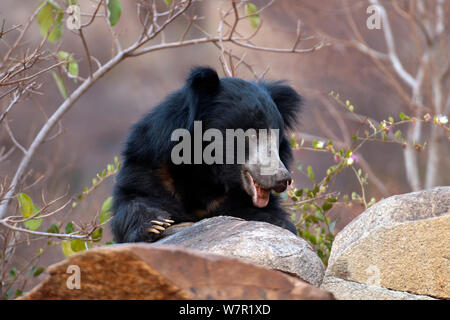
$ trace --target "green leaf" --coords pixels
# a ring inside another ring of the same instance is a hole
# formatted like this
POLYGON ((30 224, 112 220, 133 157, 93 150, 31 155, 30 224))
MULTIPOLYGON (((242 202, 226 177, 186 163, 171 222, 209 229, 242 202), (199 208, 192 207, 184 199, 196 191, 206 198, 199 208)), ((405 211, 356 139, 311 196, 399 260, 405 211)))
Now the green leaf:
POLYGON ((62 80, 59 75, 54 72, 52 72, 53 77, 55 81, 60 92, 60 93, 64 99, 67 99, 67 90, 62 80))
POLYGON ((257 29, 259 27, 261 22, 259 14, 256 12, 258 12, 258 8, 252 3, 247 3, 245 6, 245 14, 248 15, 248 19, 250 24, 253 29, 257 29))
POLYGON ((349 148, 345 153, 345 157, 347 158, 351 157, 352 153, 352 152, 349 148))
POLYGON ((79 239, 75 239, 71 241, 70 246, 71 250, 74 252, 78 252, 82 251, 86 249, 85 242, 84 240, 79 239))
POLYGON ((67 60, 67 64, 68 71, 71 75, 76 76, 78 76, 79 71, 77 63, 69 53, 64 51, 59 51, 58 53, 58 57, 62 60, 67 60))
POLYGON ((95 230, 92 234, 92 238, 94 242, 98 242, 99 241, 103 238, 102 237, 103 228, 99 228, 95 230))
POLYGON ((314 182, 315 182, 315 177, 313 169, 311 166, 308 166, 307 169, 307 174, 310 180, 314 182))
POLYGON ((328 168, 326 172, 327 176, 330 176, 334 172, 336 168, 335 166, 332 166, 328 168))
POLYGON ((59 51, 58 53, 58 57, 62 60, 68 60, 69 62, 70 54, 68 52, 64 51, 59 51))
POLYGON ((315 149, 322 149, 324 144, 322 141, 320 141, 314 140, 312 144, 315 149))
POLYGON ((100 224, 102 224, 109 220, 112 214, 111 209, 112 211, 113 197, 109 197, 103 202, 101 212, 99 219, 100 224))
POLYGON ((65 229, 65 233, 68 234, 73 233, 74 231, 74 227, 72 222, 70 222, 66 224, 65 229))
POLYGON ((322 206, 322 209, 325 211, 327 211, 331 209, 333 205, 331 204, 333 203, 325 202, 324 203, 322 206))
POLYGON ((320 189, 319 185, 315 184, 313 189, 312 192, 313 196, 317 196, 316 195, 320 190, 320 189))
POLYGON ((325 217, 323 213, 320 209, 320 207, 317 211, 316 209, 315 216, 322 221, 326 220, 325 219, 325 217))
MULTIPOLYGON (((34 218, 30 220, 24 222, 24 226, 28 229, 33 231, 38 229, 40 226, 42 222, 42 218, 34 218)), ((35 213, 40 210, 36 206, 36 211, 33 213, 35 213)))
POLYGON ((112 215, 112 212, 110 211, 105 211, 100 214, 100 223, 104 223, 110 219, 112 215))
MULTIPOLYGON (((61 7, 59 7, 54 1, 49 1, 46 5, 41 8, 36 17, 42 36, 48 36, 47 40, 50 42, 55 42, 61 37, 62 33, 62 20, 64 15, 61 7)), ((41 6, 43 3, 41 1, 41 6)))
POLYGON ((19 193, 17 196, 17 197, 19 204, 19 209, 22 215, 25 219, 30 217, 32 214, 34 207, 34 206, 31 199, 27 194, 23 193, 19 193))
POLYGON ((120 18, 122 10, 122 6, 120 1, 118 0, 108 0, 108 5, 107 3, 109 21, 111 26, 112 26, 116 25, 120 18))
POLYGON ((295 148, 296 144, 296 143, 295 139, 291 139, 290 141, 292 149, 293 148, 295 148))
POLYGON ((400 139, 401 139, 402 135, 402 134, 401 130, 397 130, 394 134, 395 138, 400 139))
POLYGON ((291 220, 294 224, 296 222, 297 218, 296 214, 294 213, 292 213, 290 217, 291 220))
POLYGON ((169 6, 171 2, 171 0, 164 0, 164 2, 167 3, 165 4, 169 6))
POLYGON ((317 252, 318 255, 321 259, 324 258, 324 254, 322 250, 318 249, 317 252))
POLYGON ((63 240, 61 244, 61 247, 63 252, 66 257, 70 257, 71 256, 75 253, 71 248, 71 241, 69 240, 63 240))
POLYGON ((47 229, 47 233, 59 233, 59 226, 57 224, 53 224, 47 229))
POLYGON ((405 115, 402 111, 399 115, 400 119, 403 120, 405 119, 405 115))
MULTIPOLYGON (((23 193, 19 193, 17 196, 19 203, 19 209, 21 212, 23 218, 26 219, 30 217, 34 214, 40 210, 41 209, 33 204, 31 199, 27 194, 23 193)), ((38 229, 40 226, 42 222, 42 218, 38 218, 36 217, 32 219, 24 222, 24 226, 28 229, 33 231, 38 229)))
POLYGON ((10 277, 14 279, 16 277, 17 273, 16 268, 11 268, 9 274, 10 277))
POLYGON ((76 61, 72 59, 73 61, 68 64, 68 70, 70 74, 74 76, 78 76, 79 72, 79 70, 78 65, 76 61))
POLYGON ((33 277, 36 277, 43 273, 44 270, 46 270, 42 267, 40 267, 33 273, 33 277))

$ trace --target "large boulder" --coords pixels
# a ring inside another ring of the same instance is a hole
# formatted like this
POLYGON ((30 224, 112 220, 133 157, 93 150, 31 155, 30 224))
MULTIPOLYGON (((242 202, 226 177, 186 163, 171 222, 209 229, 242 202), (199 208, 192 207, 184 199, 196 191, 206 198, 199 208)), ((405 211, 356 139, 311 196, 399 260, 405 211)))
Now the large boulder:
POLYGON ((341 300, 437 300, 428 296, 412 294, 406 292, 387 289, 376 285, 368 285, 329 276, 324 278, 321 288, 333 293, 336 299, 341 300))
POLYGON ((241 259, 267 268, 283 271, 316 286, 320 286, 326 269, 319 257, 305 240, 284 229, 265 222, 247 221, 238 218, 226 216, 220 216, 203 220, 190 226, 177 229, 175 233, 169 230, 168 236, 155 243, 154 246, 165 245, 175 245, 210 253, 241 259))
POLYGON ((47 268, 48 275, 46 279, 20 299, 81 299, 85 300, 98 299, 333 299, 332 294, 278 271, 267 269, 235 259, 192 251, 187 249, 172 247, 155 247, 149 244, 142 243, 109 246, 93 249, 78 253, 63 261, 47 268), (76 270, 81 271, 77 275, 76 270))
MULTIPOLYGON (((366 292, 366 298, 382 299, 383 295, 368 295, 366 290, 383 288, 388 289, 382 294, 390 295, 390 299, 400 298, 395 291, 421 296, 450 299, 450 187, 438 187, 433 189, 390 197, 381 201, 369 208, 344 228, 336 237, 332 248, 328 266, 322 287, 335 293, 338 298, 346 298, 351 299, 355 289, 355 283, 362 285, 360 292, 366 292)), ((403 295, 401 298, 410 298, 415 296, 403 295)))

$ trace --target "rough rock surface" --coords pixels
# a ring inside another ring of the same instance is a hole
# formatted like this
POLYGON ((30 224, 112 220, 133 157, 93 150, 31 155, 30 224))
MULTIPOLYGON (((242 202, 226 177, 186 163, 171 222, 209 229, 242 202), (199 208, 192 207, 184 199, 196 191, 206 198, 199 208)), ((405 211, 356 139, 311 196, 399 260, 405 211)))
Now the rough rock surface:
POLYGON ((321 286, 321 288, 334 293, 335 299, 342 300, 436 300, 428 296, 411 294, 406 292, 391 290, 381 287, 372 285, 368 285, 332 277, 325 277, 321 286))
POLYGON ((187 249, 172 247, 157 247, 143 243, 108 246, 84 251, 48 268, 49 277, 20 299, 333 299, 332 294, 278 271, 270 270, 235 259, 196 252, 187 249), (67 284, 75 274, 66 272, 71 264, 80 267, 80 289, 69 289, 67 284))
POLYGON ((303 239, 282 228, 263 222, 247 221, 237 218, 226 216, 220 216, 203 220, 185 228, 180 228, 175 232, 164 238, 154 244, 155 246, 162 245, 176 245, 205 252, 242 259, 255 264, 272 269, 279 270, 298 277, 307 282, 319 287, 325 272, 325 268, 320 259, 307 242, 303 239))
MULTIPOLYGON (((390 197, 379 202, 364 212, 348 225, 337 235, 333 245, 325 278, 333 277, 363 284, 380 286, 388 289, 439 298, 450 299, 450 187, 438 187, 433 189, 390 197)), ((323 283, 329 283, 329 279, 325 279, 323 283)), ((323 286, 331 290, 329 286, 323 286)))

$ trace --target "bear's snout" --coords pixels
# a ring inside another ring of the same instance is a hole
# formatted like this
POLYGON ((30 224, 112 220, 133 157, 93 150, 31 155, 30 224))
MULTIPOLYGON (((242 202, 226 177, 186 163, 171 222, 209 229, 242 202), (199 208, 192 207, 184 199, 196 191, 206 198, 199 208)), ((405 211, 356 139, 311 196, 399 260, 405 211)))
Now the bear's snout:
POLYGON ((292 180, 291 175, 284 165, 280 160, 276 169, 272 168, 268 172, 266 168, 262 167, 258 164, 254 165, 243 165, 243 172, 242 176, 244 189, 252 199, 254 206, 261 208, 266 207, 269 201, 271 191, 273 190, 279 193, 284 192, 290 184, 292 180))

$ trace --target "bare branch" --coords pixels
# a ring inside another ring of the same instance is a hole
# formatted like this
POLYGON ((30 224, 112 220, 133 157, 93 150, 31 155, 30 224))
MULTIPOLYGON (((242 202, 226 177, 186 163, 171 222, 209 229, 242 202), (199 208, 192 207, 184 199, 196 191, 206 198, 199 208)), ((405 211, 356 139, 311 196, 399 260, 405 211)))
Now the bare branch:
POLYGON ((97 14, 103 2, 102 0, 98 1, 98 2, 97 6, 88 23, 81 25, 81 28, 85 28, 92 24, 95 19, 98 15, 97 14))
POLYGON ((75 239, 92 240, 91 236, 87 235, 69 234, 50 233, 46 232, 35 231, 24 228, 18 227, 14 225, 9 224, 5 219, 0 219, 0 224, 1 224, 7 228, 16 231, 23 233, 48 237, 54 237, 64 239, 75 239))
MULTIPOLYGON (((77 89, 72 92, 48 119, 34 138, 28 149, 23 148, 25 154, 23 158, 20 162, 4 198, 0 203, 0 218, 5 217, 7 210, 9 201, 14 195, 19 184, 36 151, 42 143, 46 141, 48 135, 61 118, 88 89, 101 77, 117 65, 127 57, 137 56, 147 53, 159 50, 204 43, 212 43, 216 45, 228 42, 244 48, 262 51, 284 53, 306 53, 315 51, 324 45, 323 40, 311 48, 305 49, 297 49, 295 45, 289 49, 271 48, 257 46, 245 41, 233 37, 234 30, 229 37, 207 37, 188 40, 183 40, 175 42, 164 43, 143 47, 158 35, 162 35, 166 27, 181 15, 183 15, 192 4, 193 0, 183 0, 176 4, 174 0, 168 12, 157 13, 154 0, 152 3, 153 17, 152 25, 155 27, 146 31, 144 36, 126 49, 122 49, 118 38, 110 26, 111 32, 116 45, 117 52, 108 62, 101 66, 94 72, 90 62, 90 76, 81 83, 77 89), (162 16, 167 16, 166 20, 159 26, 157 18, 162 16)), ((244 60, 231 53, 231 50, 222 47, 223 61, 225 61, 225 53, 229 58, 230 64, 234 64, 233 59, 238 59, 238 64, 245 64, 244 60)), ((24 81, 29 80, 45 72, 66 62, 61 60, 61 62, 38 72, 33 75, 7 83, 12 85, 16 81, 24 81)), ((87 49, 87 45, 84 40, 83 43, 89 63, 91 57, 87 49)), ((96 15, 95 12, 90 21, 86 26, 90 24, 96 15)), ((237 16, 236 23, 242 17, 237 16)), ((84 38, 81 31, 79 37, 84 38)), ((98 2, 96 12, 100 6, 98 2)), ((294 42, 298 42, 298 35, 294 42)), ((233 11, 236 15, 238 11, 233 11)), ((42 235, 42 233, 34 233, 42 235)))
POLYGON ((392 31, 387 13, 383 5, 380 4, 378 0, 368 0, 373 4, 378 6, 381 19, 383 24, 383 28, 382 28, 388 50, 388 55, 391 62, 398 75, 411 87, 414 88, 417 84, 414 78, 404 69, 403 65, 397 55, 395 47, 395 43, 392 31))
POLYGON ((44 125, 34 139, 20 163, 12 180, 8 191, 5 195, 5 199, 0 202, 0 218, 5 216, 9 201, 13 196, 20 180, 22 176, 39 146, 42 144, 46 137, 53 127, 59 120, 72 106, 96 81, 98 79, 124 59, 124 52, 119 52, 116 56, 109 61, 94 73, 93 76, 84 81, 57 109, 44 125))
POLYGON ((89 51, 89 50, 85 37, 84 37, 82 28, 80 28, 79 31, 79 35, 82 41, 84 49, 85 50, 88 62, 89 70, 89 77, 92 77, 93 73, 93 68, 91 58, 89 51))
POLYGON ((11 140, 17 148, 23 152, 25 155, 27 152, 27 150, 18 142, 10 128, 8 123, 7 118, 6 121, 4 123, 5 128, 9 135, 11 140))
POLYGON ((13 51, 19 44, 22 40, 26 32, 31 24, 34 20, 36 16, 43 7, 46 6, 49 0, 45 0, 47 1, 43 1, 30 17, 22 30, 20 34, 17 38, 14 44, 12 45, 3 58, 2 62, 0 64, 0 68, 2 67, 9 58, 13 51))
POLYGON ((35 74, 19 79, 6 82, 1 82, 0 80, 0 86, 6 86, 23 82, 30 80, 40 75, 53 69, 54 68, 66 63, 66 61, 61 61, 37 72, 35 74))
POLYGON ((13 97, 10 103, 6 109, 0 117, 0 123, 2 122, 5 117, 14 105, 15 104, 16 104, 19 99, 20 95, 19 91, 18 89, 14 92, 13 97))
MULTIPOLYGON (((5 160, 13 153, 16 148, 17 147, 13 146, 5 153, 5 151, 4 153, 5 149, 3 146, 2 149, 0 151, 0 162, 4 161, 5 160)), ((1 195, 1 191, 0 193, 1 195)))

